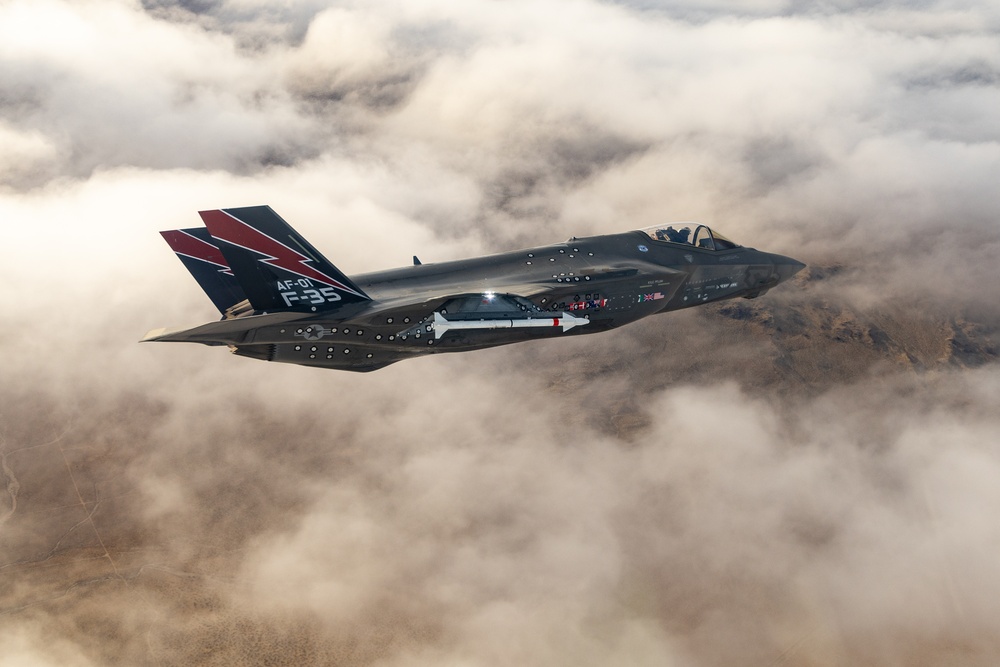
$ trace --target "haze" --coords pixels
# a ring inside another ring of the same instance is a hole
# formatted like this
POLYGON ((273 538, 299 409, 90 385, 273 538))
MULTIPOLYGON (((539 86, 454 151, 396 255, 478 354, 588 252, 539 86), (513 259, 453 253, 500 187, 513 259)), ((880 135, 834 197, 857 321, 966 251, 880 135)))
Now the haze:
POLYGON ((1000 226, 1000 7, 974 2, 525 2, 169 0, 0 1, 0 492, 0 665, 211 664, 476 665, 995 665, 1000 656, 1000 375, 998 369, 1000 226), (150 328, 207 322, 218 314, 155 232, 199 224, 196 210, 268 203, 346 273, 464 257, 681 220, 700 220, 745 245, 803 260, 810 270, 758 300, 658 317, 603 335, 407 361, 366 376, 237 359, 218 347, 135 343, 150 328))

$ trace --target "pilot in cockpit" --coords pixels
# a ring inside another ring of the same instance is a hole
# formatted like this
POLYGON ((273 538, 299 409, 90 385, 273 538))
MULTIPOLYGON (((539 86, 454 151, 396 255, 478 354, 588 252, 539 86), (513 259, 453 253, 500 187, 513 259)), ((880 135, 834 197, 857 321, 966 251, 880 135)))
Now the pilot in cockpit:
POLYGON ((673 226, 667 226, 666 232, 667 240, 677 243, 689 243, 690 229, 689 227, 685 227, 680 230, 675 230, 673 226))

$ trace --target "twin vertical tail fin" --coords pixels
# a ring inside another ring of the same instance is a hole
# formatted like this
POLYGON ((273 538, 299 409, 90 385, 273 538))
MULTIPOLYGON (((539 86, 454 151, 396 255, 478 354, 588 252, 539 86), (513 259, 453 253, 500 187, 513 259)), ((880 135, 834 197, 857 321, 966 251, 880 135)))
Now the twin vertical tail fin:
MULTIPOLYGON (((283 220, 268 206, 203 211, 199 213, 207 227, 165 231, 161 234, 225 318, 232 317, 233 307, 245 301, 256 312, 290 311, 315 312, 334 309, 344 305, 370 301, 369 297, 283 220)), ((247 310, 245 303, 239 310, 247 310)))
POLYGON ((160 232, 168 244, 222 314, 226 313, 229 308, 243 301, 247 298, 240 284, 232 272, 227 261, 206 228, 194 228, 160 232))
POLYGON ((201 217, 255 311, 297 310, 307 312, 321 311, 372 300, 368 296, 293 229, 268 206, 250 207, 199 211, 201 217))

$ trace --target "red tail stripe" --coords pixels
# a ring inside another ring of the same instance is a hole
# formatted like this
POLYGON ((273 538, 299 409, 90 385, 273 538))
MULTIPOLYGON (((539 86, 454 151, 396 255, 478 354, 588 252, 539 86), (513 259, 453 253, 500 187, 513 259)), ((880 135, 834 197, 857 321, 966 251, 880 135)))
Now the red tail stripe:
POLYGON ((335 279, 323 273, 309 264, 310 258, 272 238, 223 210, 199 211, 199 213, 213 237, 264 256, 259 261, 285 270, 289 272, 336 288, 352 294, 361 295, 335 279))
POLYGON ((230 269, 228 263, 217 247, 180 230, 161 231, 160 233, 174 252, 180 254, 215 265, 226 270, 230 269))

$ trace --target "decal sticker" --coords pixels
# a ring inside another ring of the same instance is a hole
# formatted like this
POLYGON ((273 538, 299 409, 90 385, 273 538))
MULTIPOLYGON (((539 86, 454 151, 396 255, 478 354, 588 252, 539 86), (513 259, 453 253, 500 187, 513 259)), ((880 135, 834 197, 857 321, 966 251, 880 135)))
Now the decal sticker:
POLYGON ((638 249, 639 251, 644 253, 648 252, 648 247, 645 245, 638 245, 638 249))
POLYGON ((664 299, 665 298, 663 294, 659 292, 654 292, 656 293, 651 293, 640 295, 639 299, 639 303, 647 302, 664 299))
POLYGON ((286 306, 303 305, 316 305, 340 301, 341 297, 333 287, 316 286, 308 277, 295 280, 276 281, 277 288, 286 306))
POLYGON ((593 308, 605 307, 607 304, 607 299, 598 299, 594 300, 578 301, 567 304, 566 309, 571 311, 592 309, 593 308))
POLYGON ((319 340, 325 335, 332 333, 333 331, 317 324, 313 324, 303 328, 298 328, 295 333, 295 336, 300 336, 307 340, 319 340))
POLYGON ((734 288, 738 287, 738 282, 730 276, 718 278, 708 278, 689 282, 686 287, 686 291, 690 292, 693 288, 697 288, 701 290, 720 290, 734 288))

